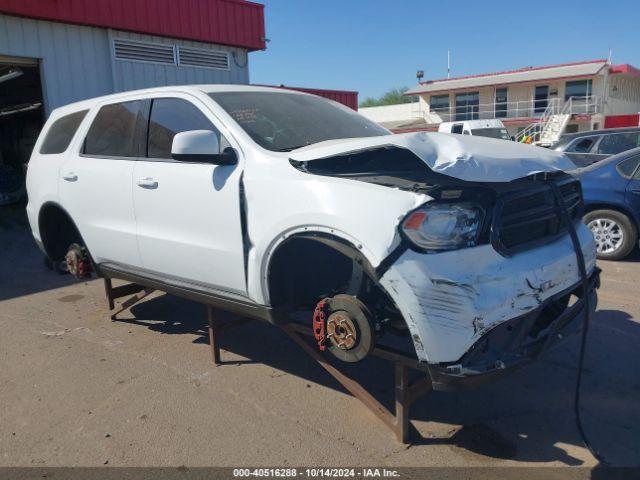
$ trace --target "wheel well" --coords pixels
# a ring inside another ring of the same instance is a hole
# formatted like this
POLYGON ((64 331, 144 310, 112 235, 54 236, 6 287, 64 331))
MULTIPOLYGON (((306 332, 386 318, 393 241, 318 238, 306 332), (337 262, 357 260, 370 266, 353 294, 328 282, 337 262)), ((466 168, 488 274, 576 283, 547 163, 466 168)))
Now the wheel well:
POLYGON ((40 235, 46 254, 51 260, 58 261, 63 260, 67 252, 69 245, 73 243, 83 243, 81 236, 75 224, 67 212, 58 205, 54 204, 48 204, 42 207, 39 216, 39 227, 40 235))
POLYGON ((290 238, 278 247, 270 261, 267 277, 270 302, 276 311, 286 312, 313 309, 320 298, 341 293, 347 293, 356 296, 368 306, 380 319, 401 316, 372 273, 374 270, 358 249, 341 239, 330 237, 299 236, 290 238))
POLYGON ((270 302, 273 307, 287 310, 313 306, 321 297, 346 288, 352 275, 353 265, 353 260, 330 246, 310 238, 300 238, 292 237, 284 242, 273 255, 270 262, 267 276, 270 302))
POLYGON ((638 232, 638 226, 634 217, 631 213, 624 208, 619 206, 605 203, 592 203, 585 206, 584 212, 586 216, 586 214, 596 210, 610 210, 615 211, 626 216, 630 221, 635 228, 638 232))

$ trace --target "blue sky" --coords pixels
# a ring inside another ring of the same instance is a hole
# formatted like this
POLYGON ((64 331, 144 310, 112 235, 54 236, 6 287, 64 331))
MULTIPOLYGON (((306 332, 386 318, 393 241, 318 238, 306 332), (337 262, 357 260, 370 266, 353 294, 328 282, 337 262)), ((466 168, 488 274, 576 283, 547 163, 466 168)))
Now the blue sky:
POLYGON ((415 70, 422 69, 428 79, 446 77, 446 50, 451 49, 453 76, 540 65, 601 58, 606 58, 611 47, 613 63, 630 63, 640 68, 640 2, 630 0, 616 1, 608 0, 513 2, 484 1, 322 0, 265 0, 267 38, 271 40, 265 52, 253 52, 250 58, 251 83, 275 84, 360 91, 360 101, 368 96, 379 96, 390 88, 415 85, 415 70))

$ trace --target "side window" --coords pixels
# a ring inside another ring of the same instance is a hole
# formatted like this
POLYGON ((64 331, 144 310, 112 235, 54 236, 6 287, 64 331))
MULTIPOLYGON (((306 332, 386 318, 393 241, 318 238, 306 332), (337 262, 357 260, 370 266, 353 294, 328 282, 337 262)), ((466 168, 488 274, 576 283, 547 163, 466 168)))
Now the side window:
POLYGON ((638 146, 638 132, 632 132, 630 133, 606 135, 600 142, 597 153, 611 155, 619 153, 634 148, 638 146))
POLYGON ((627 178, 631 178, 636 170, 640 161, 640 156, 636 156, 624 160, 617 164, 616 168, 618 172, 622 177, 627 178))
POLYGON ((462 134, 463 132, 463 124, 455 124, 452 126, 451 133, 458 134, 462 134))
POLYGON ((588 137, 579 140, 567 150, 568 152, 579 153, 588 153, 594 145, 595 141, 595 137, 588 137))
POLYGON ((48 131, 39 151, 40 154, 59 154, 66 151, 80 124, 89 110, 84 110, 61 117, 52 124, 48 131))
MULTIPOLYGON (((173 137, 178 133, 193 130, 210 130, 218 133, 217 130, 208 118, 194 105, 188 101, 176 98, 159 98, 153 100, 149 123, 147 157, 152 158, 170 159, 173 137)), ((224 141, 220 139, 221 150, 225 148, 224 141)))
POLYGON ((138 157, 143 153, 144 143, 144 133, 141 125, 144 119, 144 100, 132 101, 103 106, 96 116, 87 134, 83 152, 88 155, 123 157, 138 157))

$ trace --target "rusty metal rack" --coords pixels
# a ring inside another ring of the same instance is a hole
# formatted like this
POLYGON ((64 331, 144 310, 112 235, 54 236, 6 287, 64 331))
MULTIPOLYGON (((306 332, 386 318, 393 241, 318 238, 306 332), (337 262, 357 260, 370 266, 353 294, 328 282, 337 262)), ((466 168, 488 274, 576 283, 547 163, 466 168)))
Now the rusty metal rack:
MULTIPOLYGON (((373 348, 371 355, 393 363, 395 375, 395 407, 393 412, 387 408, 357 381, 346 375, 329 362, 327 358, 306 339, 313 336, 312 329, 296 323, 291 323, 278 326, 315 361, 391 430, 399 442, 406 444, 410 443, 410 404, 433 389, 426 367, 418 361, 395 349, 379 345, 373 348), (411 370, 420 372, 420 378, 410 381, 411 370)), ((111 278, 104 278, 105 289, 111 320, 117 321, 116 316, 145 298, 156 290, 133 283, 113 287, 111 278), (114 300, 129 296, 116 308, 114 300)), ((208 331, 212 362, 217 366, 225 364, 221 361, 220 342, 221 333, 227 328, 251 320, 247 318, 226 321, 222 321, 215 317, 216 310, 213 306, 206 304, 207 309, 208 331)))

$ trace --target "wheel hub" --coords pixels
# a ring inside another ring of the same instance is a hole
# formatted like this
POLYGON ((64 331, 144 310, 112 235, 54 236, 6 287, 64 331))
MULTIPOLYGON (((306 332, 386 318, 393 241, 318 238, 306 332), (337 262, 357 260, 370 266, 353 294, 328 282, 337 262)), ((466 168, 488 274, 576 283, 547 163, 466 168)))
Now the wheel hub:
POLYGON ((343 311, 339 311, 331 314, 327 321, 327 337, 333 345, 343 350, 350 350, 357 342, 357 330, 353 321, 347 313, 343 311))
POLYGON ((623 244, 624 236, 623 230, 621 228, 615 221, 607 218, 593 219, 588 225, 594 236, 596 243, 598 253, 610 253, 616 251, 623 244))

